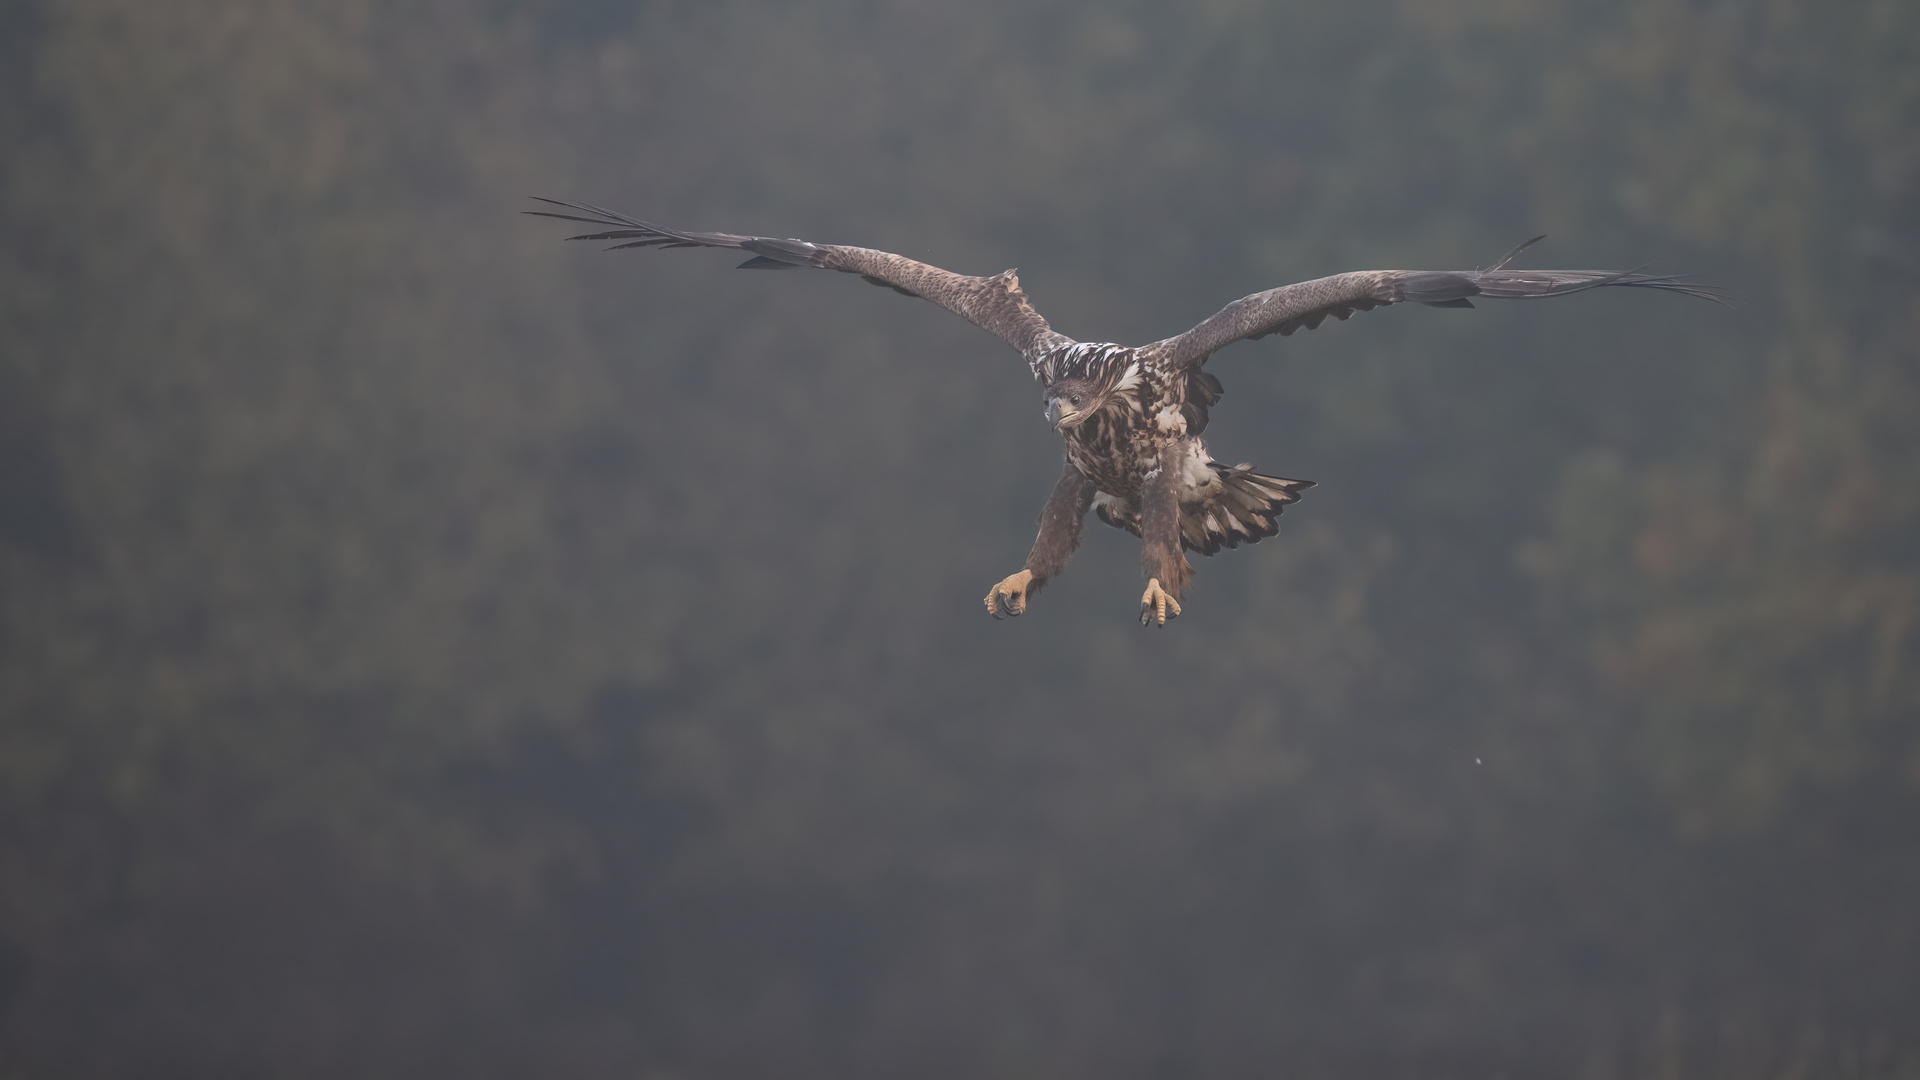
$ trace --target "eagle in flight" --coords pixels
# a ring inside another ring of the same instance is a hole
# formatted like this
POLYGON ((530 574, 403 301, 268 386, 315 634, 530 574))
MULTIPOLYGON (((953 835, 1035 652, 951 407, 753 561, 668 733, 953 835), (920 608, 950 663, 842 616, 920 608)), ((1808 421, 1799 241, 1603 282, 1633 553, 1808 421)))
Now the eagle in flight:
POLYGON ((1182 549, 1208 555, 1277 534, 1277 517, 1314 482, 1258 474, 1249 463, 1229 467, 1212 459, 1202 437, 1223 387, 1203 366, 1213 352, 1233 342, 1317 328, 1328 318, 1345 320, 1357 312, 1402 302, 1452 308, 1473 308, 1470 298, 1539 299, 1604 287, 1656 288, 1726 304, 1730 297, 1715 287, 1635 271, 1507 269, 1515 257, 1542 237, 1530 239, 1487 270, 1349 272, 1272 289, 1240 298, 1182 334, 1141 346, 1076 341, 1053 330, 1030 304, 1013 269, 985 277, 960 275, 889 252, 799 240, 671 229, 586 204, 539 199, 572 212, 527 212, 601 227, 570 240, 622 241, 608 249, 702 247, 741 249, 752 256, 740 269, 818 268, 857 274, 870 283, 936 303, 994 335, 1023 355, 1042 388, 1046 420, 1064 437, 1066 459, 1061 476, 1042 511, 1038 536, 1022 569, 993 585, 984 602, 995 619, 1023 614, 1033 594, 1064 569, 1081 540, 1083 520, 1090 509, 1106 523, 1140 536, 1146 589, 1141 599, 1141 624, 1161 626, 1181 612, 1180 597, 1194 572, 1182 549))

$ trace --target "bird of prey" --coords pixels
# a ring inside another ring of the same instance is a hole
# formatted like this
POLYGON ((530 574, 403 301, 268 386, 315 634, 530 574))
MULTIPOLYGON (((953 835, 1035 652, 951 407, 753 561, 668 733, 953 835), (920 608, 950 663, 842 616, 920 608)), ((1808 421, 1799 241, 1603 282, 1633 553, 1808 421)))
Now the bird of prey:
POLYGON ((1236 341, 1317 328, 1326 320, 1401 302, 1448 308, 1473 308, 1470 298, 1541 299, 1609 286, 1657 289, 1729 304, 1729 296, 1716 287, 1636 271, 1508 269, 1510 262, 1542 237, 1531 239, 1485 270, 1433 271, 1376 270, 1343 273, 1252 294, 1235 301, 1184 333, 1142 346, 1077 341, 1054 331, 1030 304, 1013 269, 991 276, 965 276, 884 251, 788 239, 671 229, 587 204, 539 199, 570 212, 535 210, 527 213, 597 226, 571 240, 620 241, 608 249, 702 247, 739 249, 751 255, 740 269, 818 268, 858 274, 866 281, 943 306, 999 338, 1023 356, 1043 390, 1044 414, 1066 443, 1063 472, 1040 515, 1039 533, 1023 568, 993 585, 984 602, 995 619, 1021 615, 1044 584, 1063 570, 1080 542, 1086 512, 1140 537, 1146 589, 1140 600, 1141 624, 1161 626, 1181 612, 1180 599, 1194 572, 1182 549, 1208 555, 1277 534, 1279 514, 1313 482, 1258 474, 1249 463, 1229 467, 1213 460, 1202 437, 1223 387, 1203 366, 1215 351, 1236 341))

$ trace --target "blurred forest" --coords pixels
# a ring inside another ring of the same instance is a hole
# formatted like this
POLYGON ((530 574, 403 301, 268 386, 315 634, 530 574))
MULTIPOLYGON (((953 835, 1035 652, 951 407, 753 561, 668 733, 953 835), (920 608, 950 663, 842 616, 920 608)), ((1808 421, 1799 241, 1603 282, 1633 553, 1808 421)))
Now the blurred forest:
POLYGON ((6 0, 0 28, 0 1075, 256 1077, 1920 1076, 1920 6, 1906 0, 1439 0, 895 3, 6 0), (1000 343, 933 307, 832 274, 736 274, 724 252, 600 253, 523 210, 528 194, 587 200, 671 224, 883 247, 972 274, 1012 267, 1056 329, 1136 344, 1180 331, 1243 293, 1350 268, 1482 266, 1539 231, 1528 266, 1655 266, 1734 288, 1741 311, 1637 293, 1446 311, 1397 308, 1219 353, 1214 453, 1320 482, 1270 542, 1203 561, 1183 619, 1161 633, 1137 628, 1137 541, 1095 523, 1077 564, 1015 622, 988 620, 978 598, 1022 561, 1061 455, 1027 371, 1000 343))

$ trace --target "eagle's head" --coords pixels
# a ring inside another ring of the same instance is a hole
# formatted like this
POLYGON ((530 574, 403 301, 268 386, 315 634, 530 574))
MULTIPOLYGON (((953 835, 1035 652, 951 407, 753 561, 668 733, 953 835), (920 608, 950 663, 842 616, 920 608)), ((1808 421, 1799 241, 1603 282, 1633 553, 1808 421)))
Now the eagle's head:
POLYGON ((1055 381, 1047 388, 1044 399, 1046 419, 1056 430, 1065 431, 1078 426, 1100 410, 1106 396, 1105 389, 1094 380, 1081 378, 1063 378, 1055 381))
POLYGON ((1109 406, 1117 393, 1139 385, 1140 370, 1133 349, 1116 344, 1075 342, 1051 353, 1035 367, 1044 387, 1045 416, 1055 429, 1064 432, 1082 424, 1109 406))

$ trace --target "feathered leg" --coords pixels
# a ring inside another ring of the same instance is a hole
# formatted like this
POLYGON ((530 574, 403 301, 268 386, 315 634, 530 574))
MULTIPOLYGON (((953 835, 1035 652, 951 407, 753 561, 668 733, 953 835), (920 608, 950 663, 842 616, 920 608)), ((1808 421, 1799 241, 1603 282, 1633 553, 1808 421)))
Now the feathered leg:
POLYGON ((1142 598, 1141 625, 1164 626, 1168 619, 1179 616, 1181 609, 1178 600, 1194 571, 1182 552, 1177 481, 1179 460, 1185 453, 1185 445, 1177 442, 1161 451, 1159 467, 1147 475, 1142 487, 1140 506, 1140 529, 1143 541, 1142 554, 1143 575, 1148 578, 1148 586, 1142 598))
POLYGON ((984 600, 988 611, 997 619, 1023 614, 1030 595, 1038 592, 1045 582, 1064 570, 1081 541, 1083 522, 1095 494, 1093 484, 1069 461, 1041 513, 1040 530, 1023 570, 997 583, 984 600))

